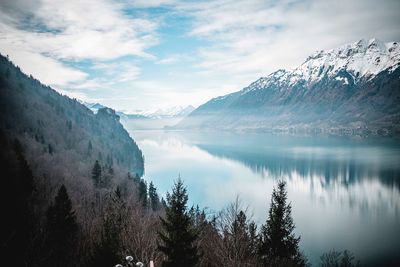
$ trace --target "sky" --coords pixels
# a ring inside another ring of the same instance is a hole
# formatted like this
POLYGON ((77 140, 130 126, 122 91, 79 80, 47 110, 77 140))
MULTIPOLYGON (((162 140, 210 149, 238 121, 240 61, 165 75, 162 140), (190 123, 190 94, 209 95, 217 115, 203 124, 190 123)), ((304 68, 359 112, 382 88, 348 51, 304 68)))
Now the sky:
POLYGON ((178 106, 198 106, 215 97, 237 91, 259 78, 279 69, 289 69, 300 65, 309 55, 318 50, 329 49, 362 39, 378 38, 383 41, 400 41, 400 0, 342 0, 330 1, 318 0, 220 0, 216 1, 188 0, 67 0, 0 0, 0 53, 7 56, 27 74, 31 74, 45 84, 51 86, 62 94, 88 102, 97 102, 128 113, 178 106))

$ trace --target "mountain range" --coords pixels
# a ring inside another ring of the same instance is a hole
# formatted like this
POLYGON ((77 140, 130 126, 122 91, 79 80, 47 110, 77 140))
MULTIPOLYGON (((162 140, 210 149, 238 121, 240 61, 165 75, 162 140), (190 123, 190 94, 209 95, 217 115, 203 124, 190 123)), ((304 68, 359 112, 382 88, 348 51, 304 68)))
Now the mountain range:
POLYGON ((341 46, 335 49, 324 51, 318 51, 309 57, 299 66, 290 70, 279 69, 265 77, 260 78, 240 91, 212 99, 199 107, 192 112, 175 127, 181 128, 204 128, 228 130, 285 131, 309 131, 343 133, 366 132, 379 134, 400 133, 400 49, 398 41, 385 43, 376 39, 366 40, 362 39, 354 43, 341 46))
MULTIPOLYGON (((191 104, 187 106, 173 106, 166 108, 162 108, 155 110, 138 110, 134 112, 127 112, 119 111, 115 112, 122 118, 127 119, 160 119, 175 118, 179 118, 184 117, 188 115, 195 109, 191 104)), ((82 101, 78 101, 84 105, 95 113, 101 108, 105 108, 107 107, 99 103, 93 103, 82 101)))

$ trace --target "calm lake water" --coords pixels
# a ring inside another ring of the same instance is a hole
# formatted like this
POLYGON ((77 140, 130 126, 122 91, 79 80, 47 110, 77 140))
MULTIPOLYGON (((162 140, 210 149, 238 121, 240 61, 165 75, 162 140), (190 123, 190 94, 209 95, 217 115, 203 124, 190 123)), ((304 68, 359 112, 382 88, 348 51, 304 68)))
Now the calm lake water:
POLYGON ((292 204, 293 214, 297 234, 301 235, 301 247, 313 265, 317 265, 321 254, 334 248, 338 250, 349 249, 365 264, 381 258, 394 258, 400 256, 400 142, 388 139, 367 139, 343 137, 306 137, 264 134, 245 134, 184 132, 174 131, 129 131, 145 154, 145 179, 153 181, 162 195, 171 189, 174 180, 180 175, 187 186, 189 194, 189 202, 208 208, 212 212, 224 208, 238 196, 253 215, 253 219, 260 224, 265 222, 273 187, 278 179, 286 179, 288 186, 288 197, 292 204))

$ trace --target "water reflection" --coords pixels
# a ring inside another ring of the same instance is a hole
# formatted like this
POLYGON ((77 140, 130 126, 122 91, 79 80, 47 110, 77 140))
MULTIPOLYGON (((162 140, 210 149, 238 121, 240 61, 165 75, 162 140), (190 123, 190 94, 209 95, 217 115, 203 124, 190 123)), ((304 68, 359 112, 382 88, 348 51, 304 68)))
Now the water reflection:
POLYGON ((350 140, 345 138, 329 137, 307 137, 260 135, 251 135, 249 139, 239 135, 233 136, 223 132, 223 144, 217 143, 211 143, 206 140, 217 140, 214 138, 196 139, 195 145, 205 151, 217 157, 230 159, 240 162, 264 178, 285 179, 297 189, 309 194, 316 201, 323 203, 334 202, 354 208, 358 208, 361 213, 366 216, 378 216, 383 213, 390 213, 398 217, 400 209, 400 195, 399 191, 400 171, 400 152, 398 144, 392 140, 350 140), (239 136, 240 142, 235 141, 239 136))
POLYGON ((353 139, 333 137, 311 137, 277 136, 265 134, 245 134, 180 132, 145 131, 131 133, 143 150, 146 160, 146 177, 154 181, 162 193, 169 190, 173 180, 180 173, 188 186, 191 201, 214 210, 222 208, 239 195, 253 212, 253 217, 259 224, 265 221, 270 195, 276 179, 286 179, 288 183, 289 197, 293 207, 293 214, 297 227, 296 231, 302 235, 302 248, 313 263, 317 263, 319 255, 333 248, 342 249, 346 248, 355 252, 356 256, 367 262, 380 257, 394 257, 400 253, 400 242, 396 234, 400 232, 400 192, 399 188, 400 174, 400 145, 397 141, 381 139, 374 140, 353 139))

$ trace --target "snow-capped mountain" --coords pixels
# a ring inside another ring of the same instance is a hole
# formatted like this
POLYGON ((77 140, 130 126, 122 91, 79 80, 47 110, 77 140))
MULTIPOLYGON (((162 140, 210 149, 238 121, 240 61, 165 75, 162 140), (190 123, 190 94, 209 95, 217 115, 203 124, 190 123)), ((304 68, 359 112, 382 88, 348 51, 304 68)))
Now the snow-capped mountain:
POLYGON ((313 83, 317 82, 326 77, 330 77, 348 84, 354 83, 363 78, 371 79, 384 70, 392 71, 398 67, 400 63, 400 46, 398 42, 391 42, 385 43, 375 39, 367 41, 363 39, 351 44, 347 44, 335 49, 324 51, 318 51, 306 59, 306 61, 298 67, 292 70, 284 70, 282 69, 272 73, 266 77, 261 78, 243 90, 243 94, 250 90, 254 90, 261 89, 273 84, 283 86, 293 86, 300 82, 313 83), (343 77, 340 75, 344 70, 352 76, 350 77, 343 77))
MULTIPOLYGON (((166 108, 154 110, 148 110, 146 111, 138 110, 134 112, 127 112, 118 111, 115 113, 122 118, 131 119, 155 119, 176 118, 180 118, 184 117, 188 115, 195 109, 191 104, 187 106, 174 106, 166 108)), ((93 103, 77 100, 95 113, 97 113, 99 109, 107 107, 99 103, 93 103)))
POLYGON ((289 70, 279 70, 257 80, 241 91, 212 99, 192 112, 188 117, 180 123, 178 127, 206 127, 230 129, 283 129, 292 128, 315 129, 337 128, 352 129, 398 129, 400 120, 400 47, 398 42, 385 43, 375 39, 362 40, 330 50, 317 52, 310 56, 299 67, 289 70))
POLYGON ((88 108, 94 113, 97 113, 99 109, 104 108, 105 108, 107 107, 103 105, 98 103, 91 103, 79 100, 78 100, 80 103, 84 105, 88 108))
POLYGON ((167 108, 161 109, 156 110, 156 111, 149 114, 148 115, 149 117, 154 118, 164 118, 179 117, 183 117, 188 115, 195 109, 193 106, 189 105, 190 106, 175 106, 167 108))
POLYGON ((155 110, 141 111, 134 112, 134 114, 140 115, 153 119, 173 118, 174 117, 184 117, 188 115, 195 109, 192 105, 187 105, 189 106, 174 106, 155 110))

